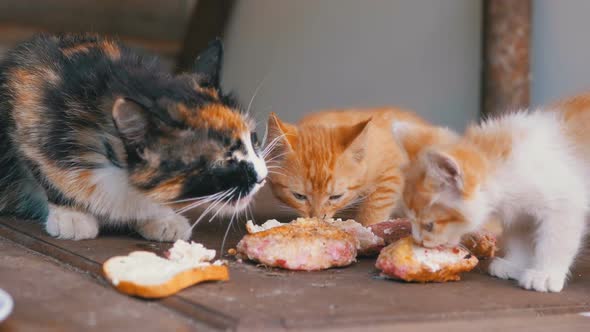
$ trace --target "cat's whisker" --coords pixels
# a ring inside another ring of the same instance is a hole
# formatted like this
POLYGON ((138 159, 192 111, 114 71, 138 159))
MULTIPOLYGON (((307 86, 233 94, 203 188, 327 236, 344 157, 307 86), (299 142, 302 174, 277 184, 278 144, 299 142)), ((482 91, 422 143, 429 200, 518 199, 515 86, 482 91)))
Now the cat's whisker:
POLYGON ((224 191, 222 196, 221 197, 217 199, 202 212, 201 216, 195 221, 191 227, 191 232, 197 224, 209 213, 222 201, 225 196, 229 194, 229 190, 225 190, 227 191, 224 191))
POLYGON ((224 196, 223 200, 225 200, 225 202, 221 207, 217 209, 216 213, 210 218, 208 222, 211 222, 227 205, 227 204, 231 202, 231 196, 235 191, 238 188, 234 188, 225 196, 224 196))
POLYGON ((255 99, 257 95, 264 83, 268 76, 268 72, 259 83, 254 92, 248 104, 246 112, 246 115, 249 115, 250 113, 251 108, 255 99))
POLYGON ((203 199, 188 205, 175 211, 175 213, 176 213, 180 214, 196 208, 204 204, 215 200, 222 196, 223 196, 224 192, 222 192, 210 196, 205 199, 203 199))
MULTIPOLYGON (((188 205, 178 209, 174 212, 179 213, 181 213, 190 209, 192 209, 202 204, 210 201, 216 198, 214 197, 209 197, 207 198, 195 199, 188 205)), ((169 204, 173 204, 175 203, 171 203, 169 204)))
MULTIPOLYGON (((229 223, 227 229, 225 233, 222 241, 220 253, 221 253, 222 256, 223 254, 228 234, 237 212, 238 212, 238 208, 237 205, 236 205, 233 213, 229 223)), ((239 193, 237 202, 238 201, 239 202, 241 198, 241 193, 239 193)))

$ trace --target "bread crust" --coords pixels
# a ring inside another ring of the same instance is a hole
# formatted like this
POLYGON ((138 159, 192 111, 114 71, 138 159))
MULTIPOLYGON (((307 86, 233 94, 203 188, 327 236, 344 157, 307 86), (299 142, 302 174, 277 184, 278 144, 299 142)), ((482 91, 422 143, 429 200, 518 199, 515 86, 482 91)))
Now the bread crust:
POLYGON ((144 285, 128 281, 121 280, 118 284, 115 284, 107 268, 107 264, 113 257, 103 263, 103 272, 105 276, 118 291, 130 295, 145 298, 163 298, 174 294, 187 287, 206 281, 224 281, 229 280, 229 271, 227 266, 223 265, 212 265, 204 267, 199 267, 186 270, 179 273, 165 283, 153 285, 144 285))

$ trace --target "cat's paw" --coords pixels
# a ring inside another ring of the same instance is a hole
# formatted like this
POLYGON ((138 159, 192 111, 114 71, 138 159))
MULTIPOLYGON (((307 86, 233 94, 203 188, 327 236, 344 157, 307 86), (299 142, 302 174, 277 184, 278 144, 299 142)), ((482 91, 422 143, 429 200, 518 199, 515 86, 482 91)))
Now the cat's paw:
POLYGON ((531 269, 526 269, 519 279, 519 285, 524 288, 530 290, 534 290, 540 292, 559 292, 563 289, 565 282, 566 278, 566 274, 560 272, 542 271, 531 269))
POLYGON ((183 240, 188 240, 191 236, 191 228, 187 219, 180 215, 172 214, 167 217, 159 218, 140 222, 137 226, 137 231, 146 239, 164 242, 172 242, 180 239, 183 240))
POLYGON ((492 276, 502 279, 513 279, 517 280, 519 278, 522 271, 512 262, 502 258, 495 258, 490 264, 488 268, 488 273, 492 276))
POLYGON ((65 207, 51 205, 45 228, 48 233, 53 236, 62 239, 80 240, 85 239, 92 239, 97 237, 99 230, 98 220, 94 216, 65 207))

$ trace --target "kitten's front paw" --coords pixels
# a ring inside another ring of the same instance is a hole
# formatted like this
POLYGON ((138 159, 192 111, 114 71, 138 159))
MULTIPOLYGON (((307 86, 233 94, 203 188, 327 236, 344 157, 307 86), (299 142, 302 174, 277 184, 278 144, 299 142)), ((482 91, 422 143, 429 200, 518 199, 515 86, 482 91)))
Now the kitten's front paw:
POLYGON ((495 258, 490 264, 488 268, 488 273, 492 276, 502 279, 513 279, 517 280, 520 276, 521 270, 513 263, 505 259, 501 258, 495 258))
POLYGON ((99 232, 99 228, 97 219, 94 216, 65 207, 51 205, 45 228, 48 234, 61 239, 70 239, 74 240, 91 239, 96 238, 99 232))
POLYGON ((519 279, 520 286, 526 289, 530 290, 534 290, 540 292, 559 292, 563 289, 565 282, 566 278, 566 274, 562 273, 536 270, 530 269, 526 269, 522 275, 519 279))
POLYGON ((191 238, 191 228, 187 219, 180 215, 173 214, 169 216, 158 219, 154 219, 140 222, 137 226, 137 231, 146 239, 164 242, 172 242, 180 239, 187 240, 191 238))

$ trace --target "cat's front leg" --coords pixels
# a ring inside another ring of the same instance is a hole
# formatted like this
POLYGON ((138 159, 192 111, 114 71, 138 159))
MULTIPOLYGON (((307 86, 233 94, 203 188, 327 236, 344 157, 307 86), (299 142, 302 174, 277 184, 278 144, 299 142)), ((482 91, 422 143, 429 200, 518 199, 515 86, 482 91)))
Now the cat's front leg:
POLYGON ((570 268, 581 245, 585 226, 585 211, 582 209, 573 209, 566 211, 552 212, 539 222, 536 234, 535 249, 532 261, 531 267, 525 270, 519 278, 519 283, 523 288, 543 292, 560 292, 563 288, 570 268))
POLYGON ((172 242, 180 239, 183 240, 188 240, 191 236, 191 226, 186 218, 171 211, 171 213, 165 216, 156 218, 138 221, 135 227, 139 234, 145 238, 151 240, 167 242, 172 242))
POLYGON ((99 222, 94 216, 71 207, 62 206, 51 204, 49 206, 49 214, 45 226, 46 232, 57 238, 74 240, 91 239, 96 238, 99 232, 99 222))
POLYGON ((503 258, 498 257, 494 259, 488 268, 488 273, 493 276, 503 279, 509 279, 518 280, 525 269, 530 267, 531 262, 533 255, 532 239, 530 235, 530 230, 523 225, 517 225, 513 227, 507 227, 504 231, 502 237, 502 246, 505 253, 503 258))

